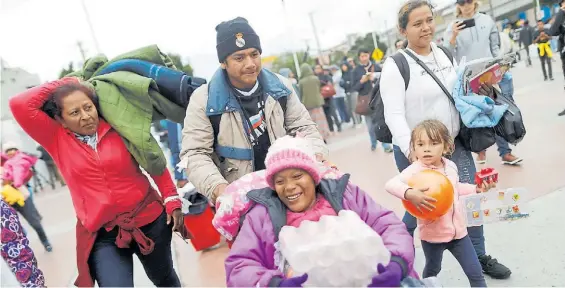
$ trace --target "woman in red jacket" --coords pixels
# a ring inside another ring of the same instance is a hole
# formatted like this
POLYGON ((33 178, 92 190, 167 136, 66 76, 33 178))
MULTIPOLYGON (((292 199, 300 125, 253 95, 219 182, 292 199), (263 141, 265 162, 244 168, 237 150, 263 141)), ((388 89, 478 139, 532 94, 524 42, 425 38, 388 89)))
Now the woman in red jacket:
POLYGON ((133 253, 138 256, 152 282, 159 287, 180 287, 180 281, 173 267, 171 252, 172 231, 185 233, 180 200, 170 174, 166 169, 162 175, 151 175, 162 196, 155 191, 135 160, 128 151, 120 135, 98 115, 97 98, 94 92, 74 78, 65 78, 30 89, 10 100, 10 107, 15 119, 28 134, 47 150, 60 170, 68 185, 78 219, 76 228, 77 242, 77 264, 79 276, 74 284, 81 287, 94 285, 94 280, 102 287, 133 287, 133 253))

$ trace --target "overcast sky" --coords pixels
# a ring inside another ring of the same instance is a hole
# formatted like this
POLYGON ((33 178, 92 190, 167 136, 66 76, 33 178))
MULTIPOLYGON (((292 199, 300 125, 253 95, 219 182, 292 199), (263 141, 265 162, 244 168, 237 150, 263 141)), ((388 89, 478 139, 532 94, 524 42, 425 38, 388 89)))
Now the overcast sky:
MULTIPOLYGON (((371 30, 384 31, 385 20, 390 28, 395 24, 396 11, 405 0, 285 0, 289 26, 286 26, 282 0, 98 0, 83 0, 89 12, 100 50, 110 58, 119 54, 150 44, 158 44, 162 51, 178 53, 189 60, 198 76, 210 77, 218 66, 215 47, 215 26, 222 21, 239 16, 247 18, 260 37, 264 56, 280 53, 288 49, 304 49, 307 42, 315 49, 315 43, 308 13, 313 12, 322 48, 329 48, 343 41, 348 33, 365 33, 371 30), (368 16, 370 10, 373 16, 373 22, 368 16)), ((80 0, 0 0, 0 56, 11 66, 21 67, 30 72, 39 74, 43 81, 53 80, 69 61, 78 62, 82 59, 76 43, 82 41, 88 59, 97 53, 80 0)), ((434 0, 436 4, 443 4, 452 0, 434 0)))

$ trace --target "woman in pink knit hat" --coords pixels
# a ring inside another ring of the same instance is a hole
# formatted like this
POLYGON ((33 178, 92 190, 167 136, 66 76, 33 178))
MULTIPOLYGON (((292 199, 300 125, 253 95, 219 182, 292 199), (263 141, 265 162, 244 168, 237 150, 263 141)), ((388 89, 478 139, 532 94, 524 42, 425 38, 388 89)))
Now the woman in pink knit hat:
POLYGON ((341 210, 350 210, 355 212, 382 237, 385 244, 392 254, 390 263, 386 266, 378 265, 379 275, 374 277, 370 287, 399 287, 402 280, 407 276, 418 277, 413 268, 414 256, 413 240, 400 219, 391 211, 380 206, 366 193, 350 182, 348 173, 337 179, 322 178, 314 153, 308 140, 300 137, 285 136, 277 140, 270 148, 265 160, 266 168, 266 177, 269 187, 248 192, 247 197, 256 204, 247 214, 236 239, 225 262, 227 287, 301 287, 307 279, 307 275, 288 275, 285 270, 286 263, 275 263, 276 245, 281 228, 287 225, 298 227, 303 220, 317 221, 324 215, 336 215, 341 210))

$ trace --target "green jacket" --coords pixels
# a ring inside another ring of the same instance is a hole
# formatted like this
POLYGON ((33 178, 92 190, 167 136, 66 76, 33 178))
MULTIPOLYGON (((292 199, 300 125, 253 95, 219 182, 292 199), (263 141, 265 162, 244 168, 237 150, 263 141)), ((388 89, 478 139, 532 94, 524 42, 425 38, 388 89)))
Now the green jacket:
POLYGON ((320 82, 317 76, 314 75, 312 68, 309 64, 305 63, 301 65, 301 77, 299 83, 300 93, 302 97, 302 102, 308 110, 321 107, 324 105, 324 100, 320 92, 321 86, 320 82))
POLYGON ((151 175, 161 175, 167 167, 167 160, 158 143, 150 133, 151 122, 167 118, 178 123, 182 123, 186 112, 184 108, 175 104, 160 94, 157 85, 153 80, 131 72, 120 71, 98 76, 97 73, 113 62, 125 59, 135 59, 145 61, 175 69, 170 58, 161 52, 155 44, 118 56, 110 61, 102 54, 87 60, 82 70, 68 75, 79 77, 92 85, 99 99, 100 109, 100 114, 122 137, 129 151, 139 164, 143 168, 151 175))

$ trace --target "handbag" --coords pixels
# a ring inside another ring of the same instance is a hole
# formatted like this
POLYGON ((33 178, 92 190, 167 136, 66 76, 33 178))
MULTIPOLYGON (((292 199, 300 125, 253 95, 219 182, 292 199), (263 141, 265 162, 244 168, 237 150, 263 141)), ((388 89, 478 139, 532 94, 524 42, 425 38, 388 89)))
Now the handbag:
MULTIPOLYGON (((466 150, 477 153, 483 151, 495 144, 495 129, 486 127, 484 128, 469 128, 464 125, 460 116, 460 130, 458 136, 466 150)), ((438 84, 452 104, 455 106, 455 102, 451 94, 443 84, 431 70, 420 59, 407 49, 403 51, 417 62, 434 80, 438 84)))
POLYGON ((494 128, 496 134, 504 139, 509 143, 513 145, 517 145, 526 135, 526 131, 521 112, 513 100, 503 95, 503 93, 497 93, 496 102, 508 105, 508 109, 507 109, 498 123, 494 128))
MULTIPOLYGON (((373 114, 374 112, 371 106, 372 93, 373 91, 372 89, 370 95, 358 95, 357 103, 355 109, 355 113, 361 115, 365 116, 369 116, 373 114)), ((371 66, 371 72, 374 72, 374 66, 375 65, 371 66)))
POLYGON ((355 113, 361 115, 365 116, 369 116, 373 114, 374 112, 371 108, 371 96, 369 95, 359 95, 358 97, 357 104, 355 108, 355 113))

